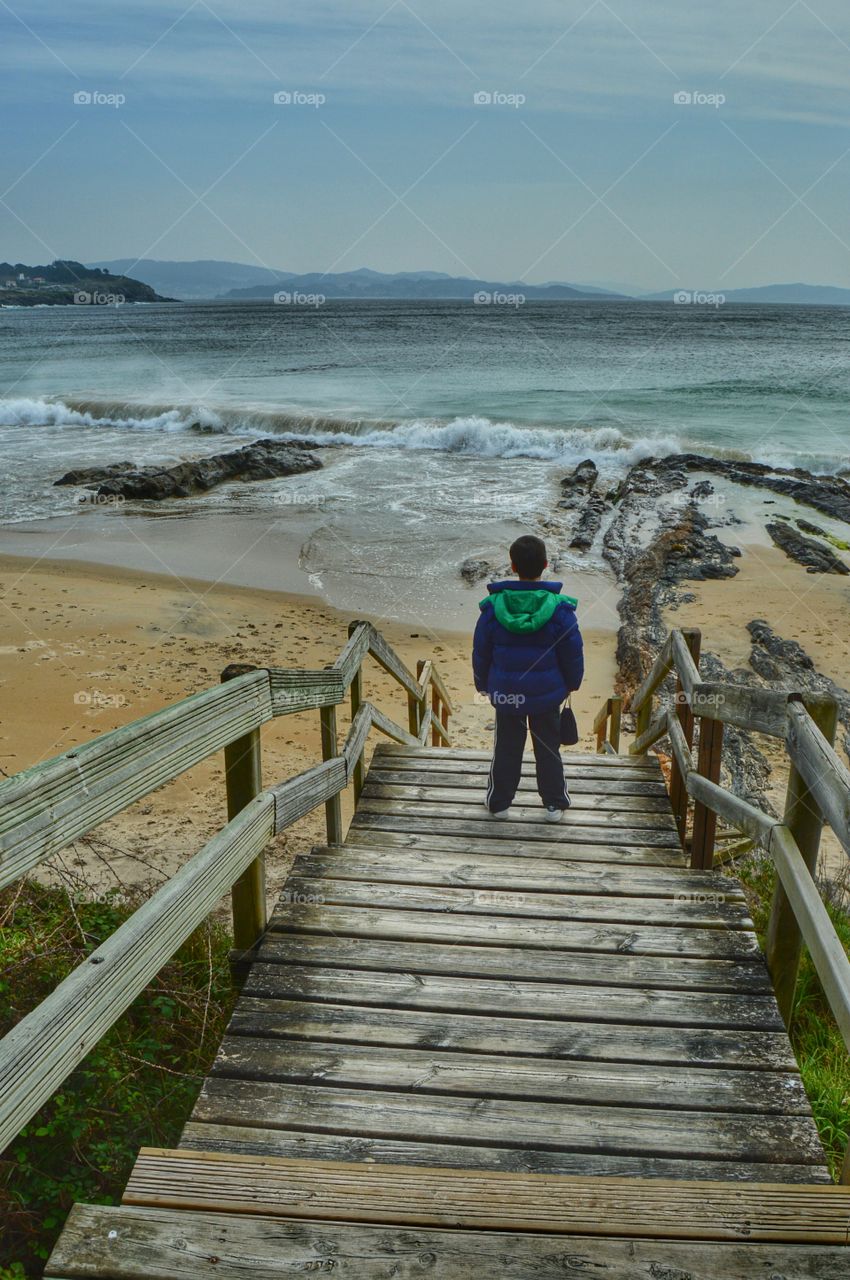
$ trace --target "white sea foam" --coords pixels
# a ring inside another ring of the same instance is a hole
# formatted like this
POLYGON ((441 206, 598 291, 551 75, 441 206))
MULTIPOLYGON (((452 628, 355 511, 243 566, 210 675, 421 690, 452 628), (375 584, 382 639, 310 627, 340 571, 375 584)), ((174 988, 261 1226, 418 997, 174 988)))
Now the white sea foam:
POLYGON ((501 458, 529 458, 566 463, 580 456, 607 454, 624 466, 643 457, 671 453, 682 448, 678 440, 664 436, 633 441, 618 428, 609 426, 522 426, 509 422, 496 422, 484 416, 461 416, 446 422, 424 419, 395 423, 312 415, 307 413, 227 408, 214 411, 197 407, 144 406, 137 403, 18 399, 0 400, 0 425, 119 429, 173 433, 202 431, 253 437, 269 434, 318 444, 444 452, 466 457, 501 458))

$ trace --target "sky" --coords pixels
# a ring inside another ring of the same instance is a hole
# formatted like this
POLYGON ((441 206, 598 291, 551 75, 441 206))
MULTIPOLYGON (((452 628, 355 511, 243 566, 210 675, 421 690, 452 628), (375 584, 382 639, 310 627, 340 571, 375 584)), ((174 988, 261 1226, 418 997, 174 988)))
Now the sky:
POLYGON ((126 257, 227 259, 290 271, 433 270, 497 280, 595 282, 630 289, 731 288, 794 281, 850 286, 850 9, 845 0, 712 0, 526 0, 195 0, 188 4, 163 0, 0 0, 0 260, 36 263, 64 257, 87 261, 126 257))

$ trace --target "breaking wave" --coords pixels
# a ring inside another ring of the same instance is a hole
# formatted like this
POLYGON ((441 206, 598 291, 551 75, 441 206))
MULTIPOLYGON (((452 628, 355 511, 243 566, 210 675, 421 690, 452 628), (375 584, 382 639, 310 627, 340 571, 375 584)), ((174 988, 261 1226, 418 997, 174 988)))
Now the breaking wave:
POLYGON ((528 458, 566 462, 588 454, 612 454, 623 466, 649 455, 656 456, 678 451, 681 443, 670 436, 631 440, 620 428, 610 425, 524 426, 476 415, 457 417, 448 421, 421 419, 409 421, 386 421, 325 416, 299 412, 156 406, 124 402, 35 399, 0 399, 0 426, 33 427, 107 428, 157 432, 245 436, 276 435, 318 445, 339 445, 443 452, 461 456, 491 458, 528 458))

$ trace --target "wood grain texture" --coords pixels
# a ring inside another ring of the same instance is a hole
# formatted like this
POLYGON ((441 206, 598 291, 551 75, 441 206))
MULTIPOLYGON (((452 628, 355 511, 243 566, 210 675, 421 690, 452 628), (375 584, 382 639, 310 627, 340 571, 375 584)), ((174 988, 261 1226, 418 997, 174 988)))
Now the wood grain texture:
POLYGON ((699 1240, 733 1240, 846 1245, 850 1213, 850 1188, 763 1183, 733 1186, 723 1183, 520 1174, 348 1164, 143 1148, 132 1172, 124 1198, 129 1205, 387 1224, 547 1233, 699 1240))
POLYGON ((332 1272, 349 1280, 468 1280, 474 1276, 516 1280, 561 1280, 571 1272, 604 1280, 841 1280, 847 1280, 847 1252, 843 1246, 638 1240, 450 1230, 289 1221, 273 1218, 144 1208, 78 1205, 73 1208, 65 1230, 48 1263, 46 1277, 138 1280, 140 1274, 153 1280, 216 1280, 278 1280, 282 1276, 332 1272))
POLYGON ((394 973, 287 965, 267 965, 256 961, 243 987, 246 996, 370 1005, 489 1014, 533 1012, 534 1017, 634 1023, 648 1025, 780 1030, 783 1025, 771 995, 722 994, 692 991, 683 992, 633 988, 591 986, 471 977, 394 973))
POLYGON ((321 1044, 231 1035, 224 1037, 211 1073, 234 1078, 380 1089, 408 1089, 413 1092, 505 1098, 538 1098, 546 1101, 584 1103, 605 1106, 625 1105, 656 1106, 673 1109, 807 1115, 810 1107, 800 1079, 794 1072, 771 1072, 655 1065, 556 1060, 504 1055, 492 1056, 421 1049, 391 1049, 385 1046, 321 1044))
POLYGON ((604 1021, 606 1010, 599 1005, 595 1020, 586 1021, 537 1018, 529 1011, 512 1016, 456 1013, 395 1007, 387 1008, 243 996, 236 1005, 229 1029, 232 1034, 341 1043, 414 1047, 441 1050, 616 1062, 653 1062, 696 1067, 718 1067, 793 1072, 797 1065, 786 1035, 778 1031, 707 1029, 703 1027, 652 1026, 604 1021))
POLYGON ((274 913, 269 923, 270 931, 305 932, 327 935, 365 936, 427 942, 474 943, 483 945, 532 947, 613 954, 652 955, 752 961, 760 955, 757 939, 751 930, 648 925, 638 922, 608 923, 567 919, 523 918, 438 909, 409 911, 391 908, 296 902, 274 913))
POLYGON ((746 901, 739 881, 720 873, 688 872, 679 869, 622 867, 603 864, 577 864, 543 857, 532 860, 502 856, 474 855, 465 859, 442 851, 422 850, 413 860, 402 851, 390 849, 355 849, 340 846, 320 848, 299 856, 292 865, 295 876, 431 885, 462 886, 510 890, 631 897, 654 897, 679 900, 690 898, 707 903, 746 901))
POLYGON ((637 1149, 649 1155, 696 1159, 732 1158, 769 1163, 786 1161, 790 1143, 796 1162, 818 1165, 824 1154, 810 1115, 723 1114, 655 1108, 594 1106, 521 1100, 430 1095, 408 1092, 363 1090, 216 1077, 206 1078, 192 1116, 197 1121, 294 1129, 320 1127, 339 1133, 487 1144, 497 1132, 501 1145, 621 1153, 637 1149))
MULTIPOLYGON (((833 1185, 825 1167, 792 1163, 764 1164, 741 1161, 719 1161, 679 1160, 645 1156, 637 1152, 627 1155, 526 1149, 485 1145, 475 1146, 324 1133, 313 1130, 286 1131, 188 1121, 179 1144, 182 1149, 306 1159, 378 1162, 430 1168, 435 1167, 591 1176, 683 1178, 733 1182, 762 1181, 833 1185)), ((493 1135, 493 1143, 498 1144, 498 1135, 493 1135)))
POLYGON ((767 969, 760 956, 750 961, 735 961, 579 953, 546 948, 540 950, 491 946, 481 947, 465 942, 457 944, 405 942, 365 937, 325 936, 305 934, 267 933, 260 946, 257 959, 266 964, 296 964, 395 972, 552 981, 573 984, 654 988, 684 992, 694 990, 770 995, 772 989, 767 969))

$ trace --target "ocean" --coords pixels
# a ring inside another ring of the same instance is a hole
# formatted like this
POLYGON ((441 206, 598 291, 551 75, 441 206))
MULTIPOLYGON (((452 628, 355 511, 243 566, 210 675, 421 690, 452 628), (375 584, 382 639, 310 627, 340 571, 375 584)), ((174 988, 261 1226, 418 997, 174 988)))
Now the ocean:
POLYGON ((152 514, 202 522, 205 554, 238 516, 274 517, 275 527, 297 541, 297 563, 285 586, 320 591, 345 608, 356 594, 339 586, 355 572, 405 582, 415 564, 421 589, 429 589, 467 554, 487 554, 520 528, 539 527, 553 511, 561 475, 589 456, 612 481, 639 458, 686 450, 841 473, 850 467, 850 309, 774 306, 624 303, 538 303, 477 305, 463 302, 329 301, 322 304, 204 303, 0 309, 0 524, 23 531, 74 527, 108 542, 116 534, 115 520, 149 520, 152 514), (121 511, 82 510, 79 491, 52 485, 69 468, 127 460, 147 466, 225 450, 267 433, 338 445, 321 453, 326 468, 312 475, 262 484, 234 484, 182 503, 126 503, 121 511), (422 571, 423 549, 431 547, 433 574, 422 571))

